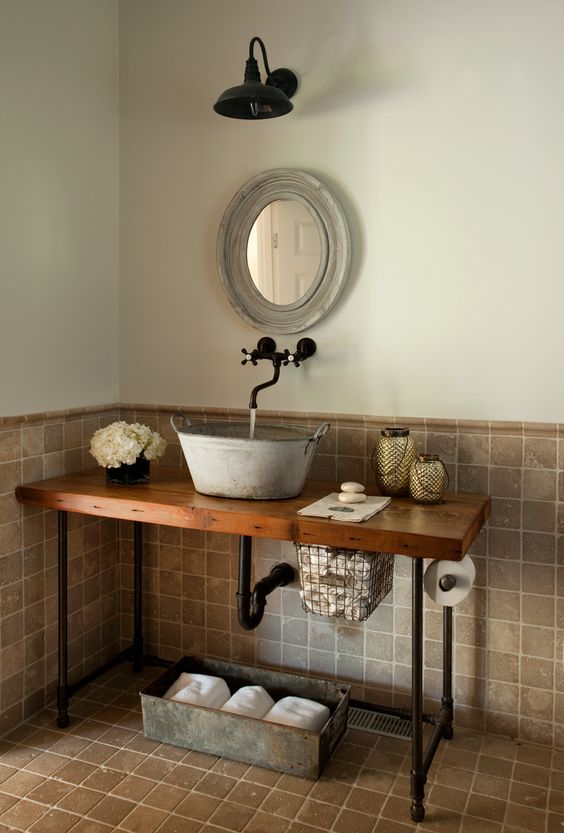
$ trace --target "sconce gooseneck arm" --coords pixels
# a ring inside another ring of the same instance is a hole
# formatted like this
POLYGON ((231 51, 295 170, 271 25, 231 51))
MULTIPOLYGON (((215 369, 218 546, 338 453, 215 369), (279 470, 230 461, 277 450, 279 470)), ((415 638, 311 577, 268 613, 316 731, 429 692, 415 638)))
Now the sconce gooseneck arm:
POLYGON ((255 60, 254 57, 254 52, 253 52, 255 43, 259 44, 261 50, 266 73, 268 78, 271 74, 268 62, 266 50, 264 43, 260 37, 255 36, 250 40, 249 51, 249 59, 255 60))

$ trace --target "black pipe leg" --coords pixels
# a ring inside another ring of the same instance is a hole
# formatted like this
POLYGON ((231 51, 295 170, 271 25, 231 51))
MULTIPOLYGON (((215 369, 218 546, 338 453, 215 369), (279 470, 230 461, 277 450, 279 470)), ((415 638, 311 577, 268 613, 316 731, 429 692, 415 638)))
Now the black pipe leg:
POLYGON ((423 558, 412 558, 412 565, 412 739, 411 798, 411 817, 414 822, 420 822, 424 820, 425 810, 423 803, 426 778, 423 760, 423 558))
POLYGON ((142 523, 138 521, 133 521, 134 539, 134 623, 133 646, 133 663, 132 667, 134 672, 140 672, 143 668, 143 655, 144 651, 143 646, 142 620, 143 616, 142 603, 142 523))
POLYGON ((65 728, 69 725, 68 708, 69 699, 68 672, 68 609, 67 592, 68 586, 67 563, 67 512, 62 510, 58 512, 58 680, 56 693, 57 697, 57 708, 58 714, 57 723, 60 728, 65 728))
POLYGON ((443 737, 448 740, 453 739, 453 696, 452 689, 453 623, 453 612, 452 607, 446 606, 443 609, 443 694, 441 702, 443 708, 448 716, 448 722, 443 729, 443 737))

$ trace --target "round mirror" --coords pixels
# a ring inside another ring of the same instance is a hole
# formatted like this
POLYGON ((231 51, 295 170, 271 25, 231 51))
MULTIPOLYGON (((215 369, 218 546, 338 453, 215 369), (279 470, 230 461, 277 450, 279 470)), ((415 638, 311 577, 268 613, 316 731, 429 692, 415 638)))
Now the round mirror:
POLYGON ((302 331, 330 312, 344 288, 350 267, 350 240, 348 226, 340 207, 326 187, 310 174, 288 169, 278 169, 258 175, 244 185, 229 204, 220 226, 217 243, 218 269, 223 288, 233 307, 243 319, 258 329, 270 332, 290 333, 302 331))

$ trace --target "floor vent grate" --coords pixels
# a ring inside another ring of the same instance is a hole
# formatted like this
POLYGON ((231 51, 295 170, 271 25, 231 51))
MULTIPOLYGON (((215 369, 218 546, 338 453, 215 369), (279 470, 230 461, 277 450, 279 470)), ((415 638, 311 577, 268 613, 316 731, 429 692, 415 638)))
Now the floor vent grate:
POLYGON ((412 739, 412 725, 410 721, 395 716, 356 707, 349 707, 347 723, 349 729, 359 729, 369 732, 388 736, 408 739, 412 739))

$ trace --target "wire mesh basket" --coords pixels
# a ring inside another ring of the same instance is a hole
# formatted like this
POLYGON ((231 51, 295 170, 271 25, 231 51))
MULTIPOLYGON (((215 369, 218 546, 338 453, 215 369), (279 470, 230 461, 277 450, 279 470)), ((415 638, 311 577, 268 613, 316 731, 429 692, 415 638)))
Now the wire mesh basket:
POLYGON ((394 553, 387 553, 345 549, 295 543, 299 571, 300 595, 303 607, 307 612, 325 616, 340 617, 354 621, 362 621, 368 617, 392 588, 394 568, 394 553))

